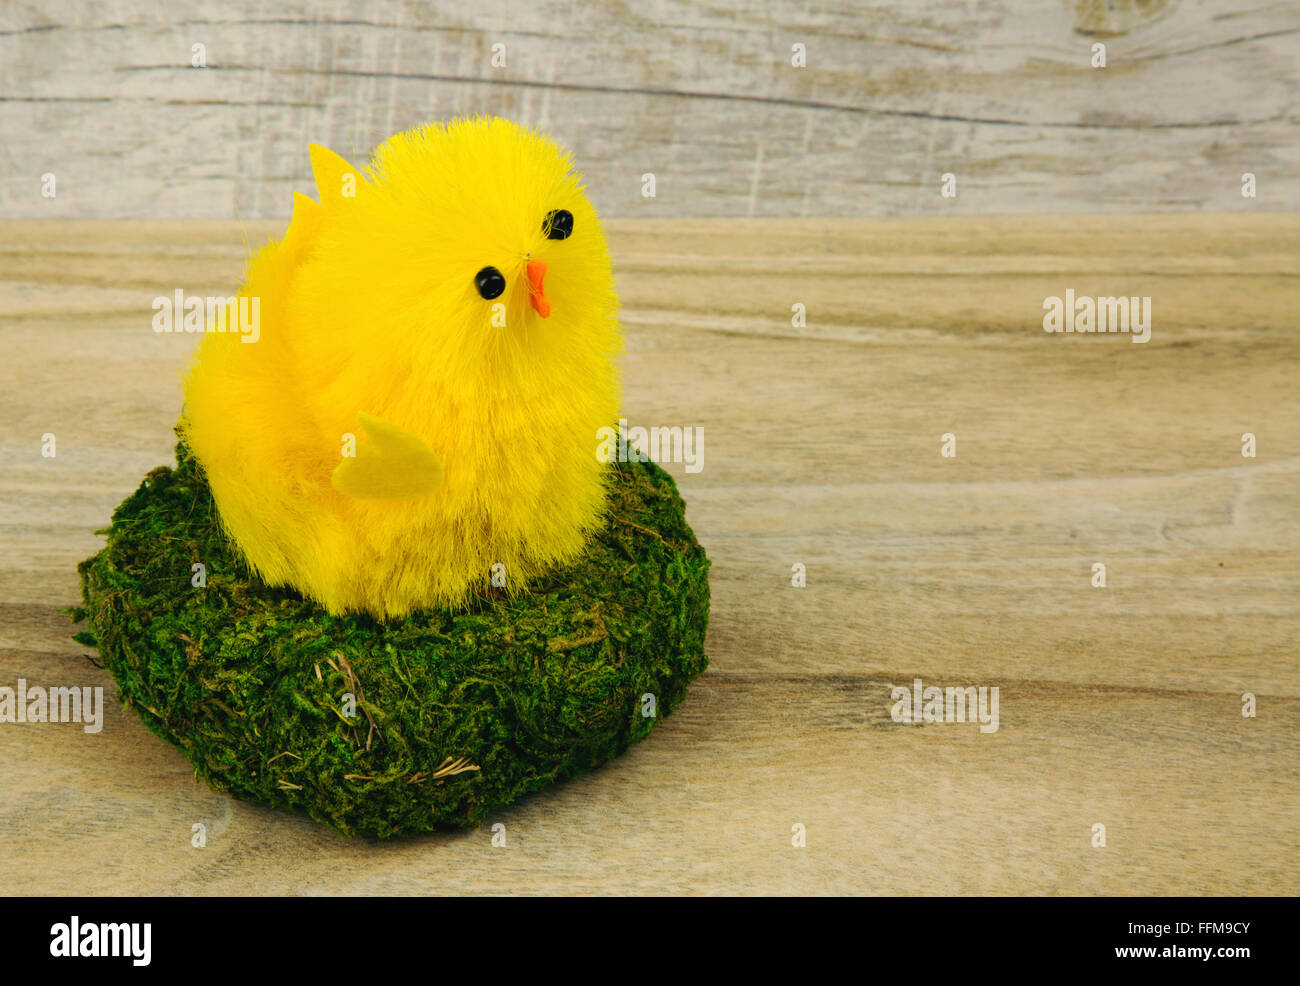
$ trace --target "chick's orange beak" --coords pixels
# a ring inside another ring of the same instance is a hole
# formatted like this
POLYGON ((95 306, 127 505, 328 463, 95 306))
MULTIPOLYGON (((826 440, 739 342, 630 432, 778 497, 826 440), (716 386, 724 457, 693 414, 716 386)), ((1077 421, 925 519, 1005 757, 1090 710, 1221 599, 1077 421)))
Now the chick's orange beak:
POLYGON ((532 260, 527 265, 526 270, 530 292, 530 300, 533 308, 544 318, 549 316, 551 307, 544 294, 543 287, 543 281, 548 265, 542 260, 532 260))

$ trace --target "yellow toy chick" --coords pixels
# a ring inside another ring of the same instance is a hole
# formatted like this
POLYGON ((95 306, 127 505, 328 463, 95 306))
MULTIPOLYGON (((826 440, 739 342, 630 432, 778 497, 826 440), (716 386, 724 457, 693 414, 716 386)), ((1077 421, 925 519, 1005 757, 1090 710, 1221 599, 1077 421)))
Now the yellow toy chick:
POLYGON ((288 233, 253 256, 239 296, 260 300, 258 333, 207 331, 187 375, 182 433, 207 475, 223 524, 264 582, 291 585, 335 613, 361 610, 382 618, 463 603, 497 572, 513 590, 550 567, 576 560, 603 520, 607 474, 597 455, 597 430, 614 422, 619 409, 617 299, 605 237, 568 157, 550 139, 505 120, 479 118, 417 128, 388 139, 361 170, 319 145, 309 148, 320 203, 296 193, 288 233))

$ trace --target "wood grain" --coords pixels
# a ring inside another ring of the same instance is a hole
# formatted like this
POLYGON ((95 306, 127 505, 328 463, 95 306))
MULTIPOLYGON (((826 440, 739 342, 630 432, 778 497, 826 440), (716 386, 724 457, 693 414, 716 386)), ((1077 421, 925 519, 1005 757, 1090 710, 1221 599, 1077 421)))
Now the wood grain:
POLYGON ((7 217, 285 219, 293 191, 310 187, 306 144, 316 140, 358 160, 391 133, 431 120, 478 113, 502 115, 548 130, 573 150, 599 209, 611 216, 827 216, 1300 210, 1299 5, 1249 0, 1082 0, 808 4, 794 0, 572 4, 564 0, 508 0, 311 3, 175 2, 44 0, 0 5, 0 214, 7 217), (1257 176, 1258 198, 1241 198, 1242 172, 1257 176), (657 197, 641 198, 641 175, 657 174, 657 197), (957 198, 940 197, 940 177, 957 176, 957 198), (1106 68, 1090 65, 1095 43, 1107 45, 1106 68), (806 46, 806 68, 791 65, 793 44, 806 46), (55 198, 40 195, 45 173, 57 177, 55 198), (191 66, 193 45, 205 45, 206 68, 191 66), (505 65, 491 64, 496 44, 505 45, 505 65))
POLYGON ((59 608, 77 601, 76 562, 97 549, 96 530, 148 469, 169 459, 180 401, 176 377, 194 339, 151 332, 151 298, 175 291, 226 294, 240 276, 246 246, 279 230, 264 223, 0 223, 0 490, 0 680, 104 686, 112 707, 98 736, 71 725, 0 725, 0 865, 36 893, 491 893, 1294 894, 1300 887, 1300 614, 1300 343, 1295 312, 1300 216, 1207 215, 968 219, 616 221, 610 231, 628 335, 625 406, 631 424, 703 427, 704 470, 669 464, 712 561, 711 669, 650 739, 596 773, 526 800, 487 821, 506 825, 508 847, 493 849, 484 828, 394 844, 350 843, 307 821, 240 804, 195 784, 182 756, 112 704, 112 680, 87 662, 59 608), (1042 299, 1071 287, 1081 294, 1151 296, 1152 340, 1043 333, 1042 299), (985 736, 974 724, 901 725, 890 720, 890 688, 920 677, 929 685, 1000 687, 1000 730, 985 736), (207 825, 208 848, 189 847, 194 823, 207 825), (40 457, 43 433, 57 434, 58 457, 40 457), (1242 718, 1242 693, 1258 696, 1258 718, 1242 718), (1108 587, 1091 587, 1092 563, 1107 565, 1108 587), (939 455, 944 432, 957 435, 957 458, 939 455), (1257 435, 1258 457, 1242 458, 1242 433, 1257 435), (791 587, 792 564, 807 565, 807 588, 791 587), (791 847, 793 824, 807 825, 808 848, 791 847), (1094 823, 1107 826, 1106 848, 1089 845, 1094 823), (793 304, 807 305, 807 326, 791 325, 793 304))

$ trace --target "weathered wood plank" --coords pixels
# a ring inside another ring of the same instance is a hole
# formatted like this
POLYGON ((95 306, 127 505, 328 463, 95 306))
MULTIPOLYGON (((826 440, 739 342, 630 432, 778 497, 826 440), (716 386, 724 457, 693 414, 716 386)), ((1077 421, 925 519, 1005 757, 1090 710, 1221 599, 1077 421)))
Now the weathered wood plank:
POLYGON ((359 158, 390 133, 430 120, 476 113, 504 115, 549 130, 574 150, 599 208, 610 215, 851 215, 1300 210, 1299 9, 1289 4, 1250 2, 1074 2, 1024 6, 1008 0, 815 7, 800 3, 601 5, 491 0, 475 4, 354 2, 331 5, 328 16, 304 0, 267 7, 244 0, 221 6, 182 1, 162 8, 129 0, 87 6, 66 1, 0 9, 0 130, 5 136, 0 212, 11 217, 277 218, 286 215, 292 191, 309 187, 306 143, 317 140, 359 158), (641 174, 657 174, 657 198, 641 198, 641 174), (1241 198, 1241 174, 1258 178, 1258 199, 1241 198), (958 176, 956 199, 938 194, 944 172, 958 176), (1107 67, 1091 68, 1091 44, 1107 44, 1107 67), (41 175, 56 175, 58 196, 41 198, 41 175), (791 45, 806 45, 807 67, 791 65, 791 45), (206 69, 190 65, 195 44, 205 45, 206 69), (505 66, 491 64, 494 44, 505 45, 505 66))

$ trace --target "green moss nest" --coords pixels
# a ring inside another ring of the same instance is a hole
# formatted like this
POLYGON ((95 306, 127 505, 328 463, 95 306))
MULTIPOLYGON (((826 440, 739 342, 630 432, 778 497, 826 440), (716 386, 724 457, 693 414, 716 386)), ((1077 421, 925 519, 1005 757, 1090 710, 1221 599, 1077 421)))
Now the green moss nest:
POLYGON ((268 587, 255 578, 222 532, 203 470, 180 443, 176 468, 159 467, 115 510, 104 550, 80 564, 84 608, 72 612, 90 626, 75 639, 98 649, 121 694, 153 732, 177 746, 213 788, 252 802, 307 814, 343 833, 384 837, 473 824, 526 794, 591 770, 646 736, 683 698, 688 684, 708 665, 703 646, 709 607, 708 560, 685 520, 683 503, 671 478, 652 462, 615 463, 609 522, 579 564, 550 574, 519 595, 485 596, 459 611, 428 611, 384 623, 363 615, 334 616, 290 590, 268 587), (192 586, 192 565, 206 567, 206 587, 192 586))

